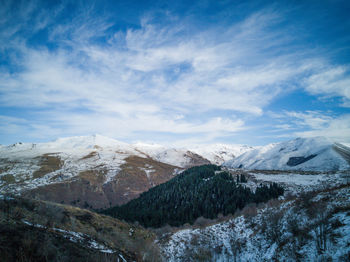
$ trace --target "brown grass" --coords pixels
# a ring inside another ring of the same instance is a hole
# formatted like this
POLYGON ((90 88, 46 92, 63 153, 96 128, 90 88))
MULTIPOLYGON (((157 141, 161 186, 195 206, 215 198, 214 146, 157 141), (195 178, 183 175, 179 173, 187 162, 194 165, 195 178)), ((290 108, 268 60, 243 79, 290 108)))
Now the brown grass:
POLYGON ((88 182, 92 185, 98 185, 103 184, 105 180, 105 176, 106 170, 87 170, 79 173, 79 177, 83 179, 83 180, 90 181, 88 182))
POLYGON ((38 171, 33 172, 33 178, 40 178, 44 176, 49 173, 53 172, 61 168, 63 164, 63 161, 57 156, 56 156, 49 154, 44 154, 44 155, 40 157, 40 167, 38 171))
POLYGON ((141 227, 125 223, 111 217, 102 215, 86 210, 75 207, 43 201, 25 199, 21 198, 15 198, 14 200, 0 201, 0 224, 8 223, 15 224, 23 224, 22 219, 34 224, 39 224, 45 226, 45 231, 56 234, 62 234, 52 229, 53 227, 63 229, 69 231, 79 232, 88 235, 93 239, 101 243, 112 249, 117 250, 136 261, 141 261, 143 257, 150 257, 149 261, 159 261, 159 252, 153 243, 155 235, 141 227))
POLYGON ((14 176, 10 174, 7 174, 2 176, 1 175, 0 179, 7 184, 11 184, 16 182, 15 178, 14 176))
POLYGON ((90 152, 88 155, 87 155, 81 158, 80 160, 84 160, 87 159, 92 158, 98 155, 99 154, 95 151, 90 152))

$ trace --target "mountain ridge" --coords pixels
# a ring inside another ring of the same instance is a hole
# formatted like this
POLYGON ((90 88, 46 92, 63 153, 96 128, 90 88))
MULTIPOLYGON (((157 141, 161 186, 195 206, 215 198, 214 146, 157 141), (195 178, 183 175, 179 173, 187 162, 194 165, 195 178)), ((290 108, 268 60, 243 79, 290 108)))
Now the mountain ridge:
MULTIPOLYGON (((324 137, 314 137, 312 138, 298 138, 291 140, 278 143, 269 144, 265 146, 252 150, 224 163, 225 167, 264 170, 289 170, 312 171, 329 171, 346 170, 350 168, 349 164, 345 157, 337 152, 336 148, 338 144, 324 137)), ((350 149, 348 150, 343 148, 344 154, 350 154, 350 149)))

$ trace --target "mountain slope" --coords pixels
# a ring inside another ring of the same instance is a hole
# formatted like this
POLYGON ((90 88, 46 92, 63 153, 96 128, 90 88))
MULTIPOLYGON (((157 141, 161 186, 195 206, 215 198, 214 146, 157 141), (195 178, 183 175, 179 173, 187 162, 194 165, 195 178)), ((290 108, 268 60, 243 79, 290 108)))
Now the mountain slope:
POLYGON ((151 187, 158 184, 163 183, 171 178, 184 168, 209 163, 209 161, 187 150, 179 150, 165 147, 153 149, 143 146, 143 148, 98 135, 62 138, 52 142, 35 144, 27 143, 19 143, 9 146, 0 146, 0 191, 9 193, 22 194, 31 197, 91 208, 103 208, 124 203, 134 198, 151 187))
POLYGON ((313 138, 299 138, 284 142, 268 145, 245 153, 238 157, 226 162, 224 165, 228 167, 235 168, 253 169, 262 170, 294 170, 317 171, 327 171, 344 170, 349 169, 349 165, 345 159, 335 150, 333 142, 323 137, 317 137, 313 138))
POLYGON ((147 156, 157 161, 180 167, 186 168, 198 165, 210 164, 209 160, 201 155, 197 154, 193 151, 187 149, 181 148, 168 148, 164 146, 155 144, 136 143, 132 146, 139 152, 141 152, 147 156))
POLYGON ((155 235, 139 226, 131 225, 112 218, 79 208, 48 202, 0 195, 0 253, 1 261, 99 261, 160 261, 156 248, 153 243, 155 235))
POLYGON ((189 150, 196 153, 209 160, 211 163, 220 165, 227 161, 239 156, 244 153, 252 150, 258 147, 254 147, 245 145, 240 145, 218 144, 210 144, 208 145, 204 145, 193 147, 189 150))
POLYGON ((236 210, 241 209, 248 204, 265 202, 272 198, 276 198, 284 193, 284 190, 276 184, 264 185, 258 186, 254 192, 247 186, 245 176, 241 176, 240 179, 225 171, 221 171, 219 166, 213 165, 203 165, 188 169, 180 174, 176 177, 143 193, 136 199, 134 199, 124 205, 111 208, 102 212, 127 221, 133 222, 137 221, 141 224, 148 227, 159 227, 167 224, 175 226, 179 226, 186 223, 193 223, 198 217, 203 216, 207 218, 214 218, 220 213, 224 215, 233 214, 236 210))

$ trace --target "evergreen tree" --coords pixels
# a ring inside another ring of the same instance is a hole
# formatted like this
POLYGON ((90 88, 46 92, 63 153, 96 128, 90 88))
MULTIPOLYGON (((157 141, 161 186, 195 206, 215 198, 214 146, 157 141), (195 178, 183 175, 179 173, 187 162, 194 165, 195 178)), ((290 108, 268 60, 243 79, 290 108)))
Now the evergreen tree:
MULTIPOLYGON (((201 216, 212 219, 217 217, 220 212, 225 215, 232 214, 238 209, 242 209, 247 204, 253 202, 265 202, 272 198, 275 198, 284 193, 283 189, 275 183, 268 185, 261 185, 257 188, 255 193, 238 183, 239 176, 235 180, 232 175, 224 171, 215 173, 215 171, 220 171, 220 167, 215 165, 203 165, 205 166, 193 167, 183 172, 176 177, 165 183, 152 188, 148 191, 143 193, 137 198, 121 206, 117 206, 103 211, 103 213, 122 219, 133 222, 137 221, 141 224, 147 227, 159 227, 168 224, 174 226, 179 226, 188 223, 193 223, 195 219, 201 216)), ((246 182, 245 176, 241 174, 240 179, 242 183, 246 182)))

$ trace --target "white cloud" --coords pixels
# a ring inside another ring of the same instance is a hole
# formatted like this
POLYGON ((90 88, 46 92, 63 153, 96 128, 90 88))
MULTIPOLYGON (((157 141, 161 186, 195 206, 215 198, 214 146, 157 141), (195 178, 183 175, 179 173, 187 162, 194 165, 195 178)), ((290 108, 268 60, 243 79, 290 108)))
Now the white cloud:
POLYGON ((290 117, 289 121, 294 122, 296 128, 303 129, 302 131, 297 131, 292 134, 295 136, 302 137, 306 137, 323 136, 328 137, 336 141, 345 142, 350 142, 350 114, 346 114, 339 116, 334 116, 328 115, 324 113, 316 111, 308 111, 304 112, 286 112, 286 116, 290 117))
MULTIPOLYGON (((260 11, 227 28, 214 27, 204 31, 188 31, 187 26, 178 20, 163 24, 153 23, 151 18, 141 19, 141 27, 107 33, 113 24, 108 17, 95 17, 93 6, 84 7, 71 21, 54 24, 56 18, 65 7, 60 5, 52 13, 52 17, 39 12, 42 19, 33 19, 39 7, 31 7, 18 14, 20 23, 10 26, 4 17, 0 22, 7 28, 0 31, 0 35, 6 47, 15 49, 19 56, 13 62, 21 70, 14 72, 0 71, 0 103, 4 106, 39 111, 30 128, 39 134, 82 133, 100 133, 117 137, 132 137, 133 133, 142 131, 184 134, 204 133, 209 137, 237 132, 245 128, 244 114, 239 120, 234 114, 244 113, 259 116, 275 97, 294 88, 289 82, 299 78, 303 80, 305 74, 312 75, 304 82, 306 90, 315 94, 340 95, 349 99, 348 81, 345 68, 328 66, 327 70, 305 59, 296 60, 293 54, 283 55, 279 54, 280 47, 292 40, 285 34, 270 30, 270 26, 280 23, 282 17, 272 10, 260 11), (49 41, 58 45, 54 50, 26 45, 26 35, 45 28, 49 33, 49 41), (232 110, 232 115, 221 118, 218 110, 232 110), (108 38, 105 43, 93 40, 98 37, 108 38), (25 36, 21 36, 20 31, 26 31, 25 36)), ((312 128, 325 128, 327 119, 294 115, 293 117, 312 128)))
POLYGON ((293 119, 294 118, 293 122, 299 126, 305 126, 309 127, 313 129, 322 129, 326 127, 333 118, 330 116, 325 115, 320 112, 316 111, 308 111, 304 112, 286 112, 286 115, 292 118, 293 119))
POLYGON ((337 67, 332 67, 324 69, 311 75, 305 82, 306 86, 306 90, 313 94, 319 94, 333 97, 334 96, 342 97, 344 100, 344 106, 349 107, 350 99, 350 73, 349 68, 342 66, 335 66, 337 67))

